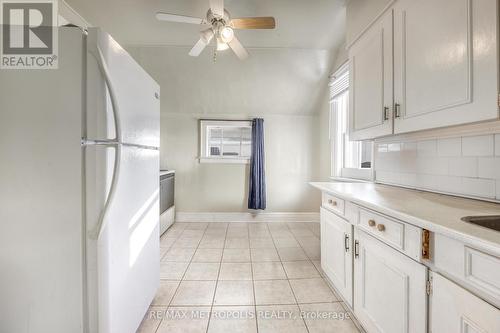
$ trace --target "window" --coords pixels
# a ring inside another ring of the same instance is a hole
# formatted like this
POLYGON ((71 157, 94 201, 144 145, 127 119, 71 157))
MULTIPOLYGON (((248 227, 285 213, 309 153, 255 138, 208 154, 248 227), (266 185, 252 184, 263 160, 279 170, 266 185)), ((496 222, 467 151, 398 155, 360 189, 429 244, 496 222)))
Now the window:
POLYGON ((251 155, 251 131, 252 125, 251 121, 214 120, 200 120, 200 162, 205 163, 248 163, 251 155))
POLYGON ((372 157, 373 143, 370 141, 350 141, 348 131, 349 90, 348 92, 349 80, 348 64, 344 64, 331 78, 330 85, 330 135, 331 157, 331 175, 334 177, 355 178, 368 180, 372 178, 372 157))

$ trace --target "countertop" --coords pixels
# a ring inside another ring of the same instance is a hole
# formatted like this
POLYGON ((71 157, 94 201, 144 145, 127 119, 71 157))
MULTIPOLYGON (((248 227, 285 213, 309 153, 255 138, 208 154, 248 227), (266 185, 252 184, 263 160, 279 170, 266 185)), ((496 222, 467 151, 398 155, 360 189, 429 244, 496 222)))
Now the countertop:
POLYGON ((320 182, 311 182, 310 185, 329 193, 359 205, 390 216, 411 224, 466 242, 472 245, 476 245, 500 255, 500 232, 488 229, 462 221, 460 217, 483 215, 500 215, 500 204, 439 194, 384 185, 369 183, 320 182))
POLYGON ((160 176, 162 176, 170 174, 174 174, 175 172, 175 170, 160 170, 160 176))

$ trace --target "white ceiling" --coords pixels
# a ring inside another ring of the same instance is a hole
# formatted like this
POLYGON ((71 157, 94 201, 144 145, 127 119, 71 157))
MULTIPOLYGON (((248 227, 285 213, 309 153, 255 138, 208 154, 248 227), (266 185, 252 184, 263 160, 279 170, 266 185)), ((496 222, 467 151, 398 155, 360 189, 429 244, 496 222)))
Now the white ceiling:
MULTIPOLYGON (((266 30, 237 31, 237 36, 246 47, 279 47, 336 50, 345 38, 345 0, 225 0, 225 7, 233 17, 258 16, 275 16, 278 27, 273 31, 266 30)), ((205 17, 208 6, 208 0, 65 0, 68 4, 93 25, 101 27, 112 35, 123 45, 179 45, 184 46, 193 45, 198 39, 199 26, 179 23, 160 22, 155 19, 155 12, 161 11, 199 17, 205 17)))

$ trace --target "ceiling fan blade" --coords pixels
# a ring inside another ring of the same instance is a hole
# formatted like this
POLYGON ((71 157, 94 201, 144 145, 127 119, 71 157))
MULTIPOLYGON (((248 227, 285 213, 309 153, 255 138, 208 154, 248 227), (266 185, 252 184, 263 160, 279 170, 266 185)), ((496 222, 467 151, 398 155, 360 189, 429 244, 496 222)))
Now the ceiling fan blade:
POLYGON ((212 12, 215 16, 222 17, 224 16, 224 0, 209 0, 210 6, 210 8, 212 12))
POLYGON ((182 23, 198 24, 202 24, 206 21, 203 19, 194 17, 179 15, 161 12, 157 12, 156 14, 156 18, 161 21, 177 22, 182 23))
POLYGON ((231 26, 236 29, 275 29, 276 25, 274 17, 249 17, 245 18, 236 18, 231 20, 231 26))
POLYGON ((201 53, 210 42, 213 38, 214 34, 213 30, 210 28, 201 32, 200 33, 200 38, 198 41, 190 51, 189 54, 191 56, 199 56, 201 53))
POLYGON ((190 49, 189 55, 195 57, 199 56, 203 50, 204 50, 207 45, 204 41, 203 38, 200 38, 196 44, 195 44, 191 50, 190 49))
POLYGON ((247 58, 249 54, 236 37, 233 37, 233 38, 228 44, 236 55, 237 55, 240 60, 243 60, 247 58))

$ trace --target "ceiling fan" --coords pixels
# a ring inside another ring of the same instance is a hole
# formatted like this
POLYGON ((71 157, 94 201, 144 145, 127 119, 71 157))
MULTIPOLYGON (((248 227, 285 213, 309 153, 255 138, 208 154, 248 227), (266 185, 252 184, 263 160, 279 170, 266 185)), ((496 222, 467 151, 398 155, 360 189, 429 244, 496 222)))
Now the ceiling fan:
POLYGON ((214 38, 216 45, 216 52, 231 48, 241 61, 248 57, 248 53, 236 37, 234 33, 234 29, 275 29, 275 21, 274 17, 259 17, 231 18, 227 10, 224 9, 224 0, 209 0, 210 7, 205 18, 198 18, 161 12, 157 12, 156 17, 158 20, 165 21, 205 25, 210 26, 200 32, 200 38, 188 54, 191 56, 199 56, 204 49, 214 38))

